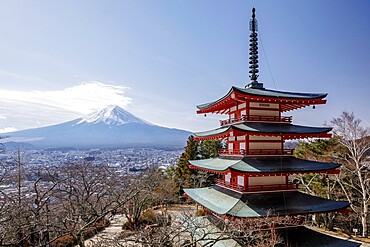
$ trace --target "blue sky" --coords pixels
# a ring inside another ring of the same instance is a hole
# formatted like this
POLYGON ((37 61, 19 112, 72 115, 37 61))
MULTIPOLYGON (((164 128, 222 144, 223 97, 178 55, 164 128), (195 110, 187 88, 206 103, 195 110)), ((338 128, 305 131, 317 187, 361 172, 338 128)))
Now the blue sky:
POLYGON ((309 108, 286 113, 293 116, 296 124, 320 125, 338 115, 344 110, 354 111, 364 124, 370 126, 370 1, 318 0, 305 1, 301 0, 263 1, 190 0, 52 1, 4 1, 0 2, 0 129, 11 130, 38 127, 70 120, 107 105, 119 104, 132 113, 152 123, 194 131, 217 127, 218 120, 226 117, 220 115, 203 117, 195 114, 196 105, 217 99, 225 94, 232 85, 242 87, 248 83, 248 50, 249 22, 252 6, 256 7, 257 20, 259 21, 260 80, 266 88, 302 92, 328 92, 328 103, 315 109, 309 108), (271 75, 266 60, 266 56, 271 69, 271 75))

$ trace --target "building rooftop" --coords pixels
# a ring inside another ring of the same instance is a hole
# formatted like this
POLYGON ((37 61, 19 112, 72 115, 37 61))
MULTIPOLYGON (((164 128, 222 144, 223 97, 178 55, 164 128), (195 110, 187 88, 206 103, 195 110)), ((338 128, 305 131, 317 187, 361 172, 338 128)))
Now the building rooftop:
POLYGON ((239 217, 253 217, 278 216, 293 215, 328 212, 335 211, 349 207, 349 202, 330 200, 313 196, 296 191, 256 193, 245 194, 236 192, 216 186, 211 187, 190 189, 184 189, 185 193, 191 198, 198 203, 218 214, 239 217))
POLYGON ((241 88, 233 86, 226 95, 215 101, 203 104, 197 106, 198 109, 202 112, 208 108, 213 107, 219 104, 223 101, 227 101, 234 97, 240 99, 247 99, 247 98, 255 100, 256 96, 265 98, 269 98, 276 102, 280 101, 283 103, 292 103, 293 100, 297 101, 296 103, 302 102, 302 105, 298 107, 288 108, 285 110, 289 110, 310 105, 315 104, 319 104, 326 103, 323 101, 316 101, 322 99, 326 97, 328 93, 308 93, 290 92, 273 90, 262 88, 255 88, 251 87, 247 88, 241 88), (289 102, 285 101, 289 99, 289 102), (307 101, 304 103, 301 101, 307 101), (234 96, 231 95, 234 94, 234 96))
POLYGON ((290 157, 268 157, 252 158, 242 157, 238 158, 226 157, 220 157, 208 159, 198 160, 190 160, 189 163, 194 166, 201 169, 216 171, 222 171, 233 170, 242 172, 253 173, 296 173, 315 172, 313 173, 323 172, 334 169, 335 169, 341 166, 338 164, 323 162, 305 160, 289 156, 290 157))
POLYGON ((325 134, 333 129, 329 127, 313 127, 296 125, 284 123, 268 123, 248 122, 244 122, 246 123, 241 123, 233 125, 225 126, 216 129, 200 132, 193 133, 197 139, 198 138, 216 136, 225 134, 232 130, 240 131, 244 133, 269 134, 278 134, 276 135, 285 134, 292 134, 296 135, 305 134, 313 135, 318 134, 325 134))

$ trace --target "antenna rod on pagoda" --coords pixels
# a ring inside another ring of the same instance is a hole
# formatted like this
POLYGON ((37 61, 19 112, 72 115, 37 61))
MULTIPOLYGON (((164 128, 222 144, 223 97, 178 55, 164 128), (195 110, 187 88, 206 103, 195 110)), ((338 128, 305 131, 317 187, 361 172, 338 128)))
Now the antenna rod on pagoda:
POLYGON ((259 68, 258 61, 258 37, 257 39, 258 33, 257 35, 258 27, 258 23, 255 17, 255 8, 253 8, 252 11, 252 18, 250 21, 250 27, 251 35, 250 33, 249 56, 250 54, 249 61, 249 65, 250 63, 249 70, 249 76, 251 81, 250 82, 246 87, 259 88, 263 88, 263 84, 262 83, 258 83, 257 79, 259 75, 258 74, 259 70, 257 69, 259 68))

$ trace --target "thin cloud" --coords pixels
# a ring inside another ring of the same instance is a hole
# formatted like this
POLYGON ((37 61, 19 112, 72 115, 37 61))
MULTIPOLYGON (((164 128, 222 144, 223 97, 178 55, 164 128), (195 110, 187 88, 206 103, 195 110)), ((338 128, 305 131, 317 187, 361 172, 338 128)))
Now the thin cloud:
POLYGON ((63 89, 64 90, 44 91, 22 91, 0 90, 0 101, 9 102, 18 102, 34 104, 39 104, 41 108, 49 107, 53 107, 77 113, 86 114, 103 107, 107 105, 118 105, 124 107, 131 103, 131 98, 124 95, 128 87, 112 85, 94 81, 90 81, 79 85, 63 89))
POLYGON ((9 132, 11 131, 45 126, 48 125, 56 124, 77 118, 109 105, 117 105, 125 108, 131 103, 132 99, 124 94, 129 88, 125 86, 120 86, 94 81, 89 81, 78 85, 60 90, 48 91, 26 91, 0 90, 0 108, 1 132, 9 132))
POLYGON ((11 72, 0 70, 0 75, 2 76, 9 77, 22 80, 33 81, 37 81, 44 82, 44 80, 42 79, 31 76, 26 75, 16 74, 11 72))

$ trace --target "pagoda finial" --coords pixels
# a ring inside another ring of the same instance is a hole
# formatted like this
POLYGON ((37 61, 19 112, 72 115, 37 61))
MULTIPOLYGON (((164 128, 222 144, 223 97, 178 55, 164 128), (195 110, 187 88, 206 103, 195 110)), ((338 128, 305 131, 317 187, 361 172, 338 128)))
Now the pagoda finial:
POLYGON ((249 70, 249 76, 251 80, 249 84, 245 87, 248 88, 263 88, 263 83, 260 83, 257 81, 259 69, 258 60, 258 40, 257 36, 258 27, 258 23, 255 17, 255 9, 253 6, 252 13, 252 18, 250 21, 250 27, 251 35, 250 33, 249 56, 250 54, 249 61, 249 65, 250 63, 249 70))

